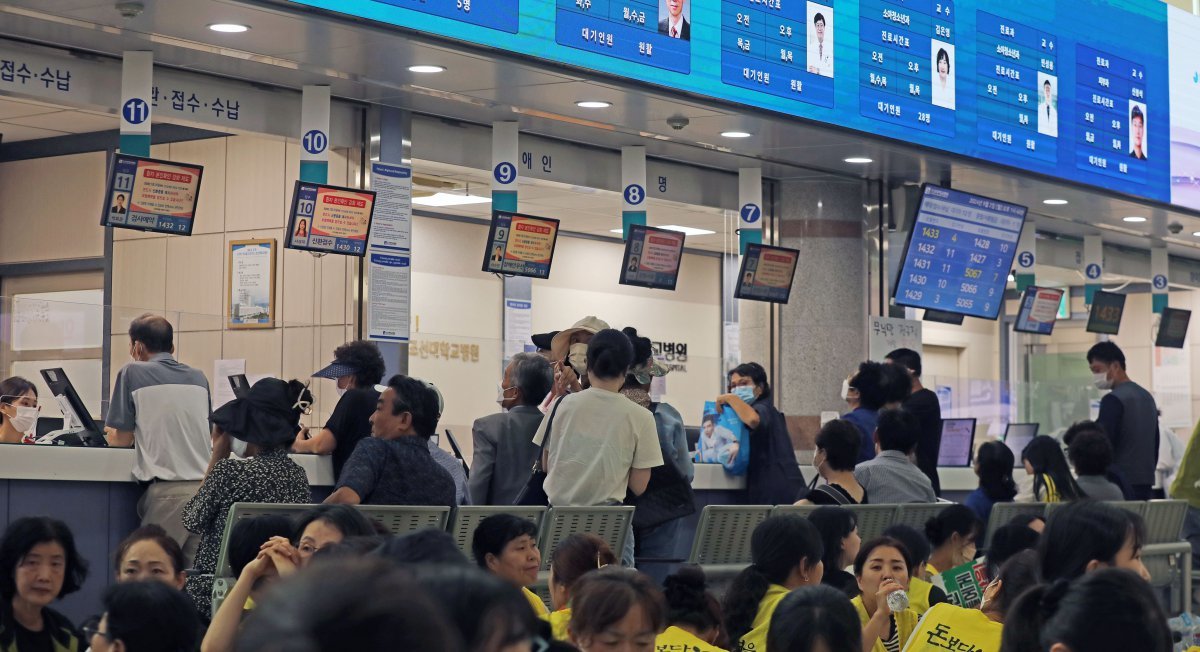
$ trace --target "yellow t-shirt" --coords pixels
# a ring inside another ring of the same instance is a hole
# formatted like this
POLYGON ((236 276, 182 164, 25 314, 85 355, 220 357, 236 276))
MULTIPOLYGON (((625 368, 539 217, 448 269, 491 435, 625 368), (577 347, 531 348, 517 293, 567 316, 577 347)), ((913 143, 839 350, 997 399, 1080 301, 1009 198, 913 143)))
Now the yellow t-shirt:
POLYGON ((655 646, 656 652, 726 652, 726 651, 711 645, 687 631, 675 626, 671 626, 656 637, 655 646))
POLYGON ((528 600, 536 615, 541 618, 545 618, 549 612, 544 602, 538 595, 527 588, 522 587, 522 591, 526 599, 528 600))
POLYGON ((910 579, 908 593, 910 601, 910 608, 919 615, 925 614, 930 608, 930 596, 933 585, 925 580, 914 577, 910 579))
POLYGON ((548 613, 548 620, 551 626, 552 635, 555 640, 569 642, 568 624, 571 616, 571 611, 570 607, 548 613))
POLYGON ((1003 625, 990 619, 978 609, 967 609, 943 602, 931 608, 919 624, 903 650, 907 652, 943 652, 951 647, 951 640, 958 641, 956 649, 968 649, 979 652, 1000 652, 1003 625))
MULTIPOLYGON (((919 615, 910 608, 900 612, 892 612, 895 620, 898 633, 898 639, 902 645, 908 640, 918 623, 919 615)), ((870 616, 867 612, 861 596, 853 598, 852 603, 858 613, 861 623, 865 626, 870 620, 870 616)), ((886 652, 886 648, 881 640, 876 640, 871 652, 886 652)))
POLYGON ((758 612, 752 625, 752 629, 740 639, 738 649, 742 652, 762 652, 767 649, 766 644, 768 632, 772 615, 779 603, 789 592, 787 588, 779 585, 771 584, 759 604, 758 612))

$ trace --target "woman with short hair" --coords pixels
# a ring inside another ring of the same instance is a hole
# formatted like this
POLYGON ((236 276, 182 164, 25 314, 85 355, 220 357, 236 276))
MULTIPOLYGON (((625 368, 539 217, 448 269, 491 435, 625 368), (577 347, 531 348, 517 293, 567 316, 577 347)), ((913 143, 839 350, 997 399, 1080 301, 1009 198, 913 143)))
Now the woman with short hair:
POLYGON ((749 431, 749 460, 746 472, 745 504, 758 505, 792 504, 798 499, 804 483, 803 477, 795 460, 795 451, 782 413, 774 407, 772 389, 765 369, 759 363, 749 362, 738 365, 727 373, 728 393, 719 395, 715 401, 718 409, 727 404, 749 431))
POLYGON ((81 635, 67 618, 49 606, 52 602, 78 590, 86 579, 88 564, 78 553, 71 530, 61 521, 43 517, 23 517, 11 522, 0 540, 0 649, 6 652, 79 651, 86 645, 81 635))

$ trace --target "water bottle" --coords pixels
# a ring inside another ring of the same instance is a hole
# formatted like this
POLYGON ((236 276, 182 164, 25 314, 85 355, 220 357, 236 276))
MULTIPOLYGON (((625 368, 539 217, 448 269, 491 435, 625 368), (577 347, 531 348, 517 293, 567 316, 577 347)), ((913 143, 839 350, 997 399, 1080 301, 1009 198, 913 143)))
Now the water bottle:
POLYGON ((909 608, 910 604, 909 598, 905 590, 898 590, 887 595, 887 603, 891 612, 895 613, 903 611, 909 608))

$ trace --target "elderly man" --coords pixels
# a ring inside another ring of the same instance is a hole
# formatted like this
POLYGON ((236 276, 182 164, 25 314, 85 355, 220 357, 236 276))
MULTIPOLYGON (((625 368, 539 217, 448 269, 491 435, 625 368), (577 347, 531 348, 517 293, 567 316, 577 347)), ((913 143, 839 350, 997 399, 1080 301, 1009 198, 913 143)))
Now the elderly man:
POLYGON ((472 426, 474 450, 469 483, 473 503, 483 505, 512 505, 529 477, 531 466, 539 452, 539 447, 532 443, 533 436, 543 418, 538 406, 544 396, 549 393, 553 383, 553 373, 550 363, 543 357, 535 353, 517 353, 506 367, 498 391, 497 402, 505 411, 477 419, 472 426))

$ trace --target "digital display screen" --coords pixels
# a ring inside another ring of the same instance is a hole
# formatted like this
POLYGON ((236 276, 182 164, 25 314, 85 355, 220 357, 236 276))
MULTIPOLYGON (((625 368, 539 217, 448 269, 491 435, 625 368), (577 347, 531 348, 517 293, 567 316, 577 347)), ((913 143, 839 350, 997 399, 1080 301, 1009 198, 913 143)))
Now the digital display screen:
POLYGON ((820 3, 802 0, 782 0, 776 4, 752 0, 722 0, 721 47, 722 83, 825 107, 834 106, 834 28, 835 14, 832 0, 820 3))
POLYGON ((961 325, 964 320, 964 315, 957 313, 953 313, 936 310, 925 310, 922 320, 925 321, 955 325, 961 325))
MULTIPOLYGON (((615 0, 558 0, 555 27, 555 41, 561 45, 620 60, 661 68, 678 73, 689 73, 691 65, 691 3, 687 0, 637 0, 626 2, 615 0)), ((484 1, 509 6, 515 11, 516 2, 484 1)))
POLYGON ((286 247, 318 252, 348 255, 361 257, 365 255, 366 245, 374 209, 376 192, 301 181, 296 181, 287 234, 286 247))
POLYGON ((677 283, 685 236, 680 232, 634 224, 629 226, 619 283, 650 288, 674 290, 677 283))
POLYGON ((1015 462, 1013 468, 1019 468, 1023 466, 1021 458, 1022 453, 1027 445, 1037 436, 1039 425, 1036 423, 1011 423, 1007 425, 1004 438, 1004 442, 1013 454, 1015 462))
POLYGON ((941 440, 938 457, 938 466, 951 467, 966 467, 971 465, 976 422, 975 418, 963 418, 959 419, 942 419, 941 440))
POLYGON ((538 217, 496 210, 493 214, 482 271, 506 275, 525 276, 544 279, 549 277, 560 221, 556 219, 538 217))
POLYGON ((763 301, 786 304, 789 300, 799 256, 799 250, 751 243, 742 258, 742 262, 735 291, 735 298, 763 301))
POLYGON ((928 184, 922 188, 922 197, 909 238, 899 277, 895 283, 894 298, 898 305, 938 310, 995 320, 1004 299, 1004 293, 1027 210, 1022 206, 928 184))
POLYGON ((1065 290, 1053 288, 1042 288, 1030 286, 1024 292, 1014 326, 1014 330, 1020 332, 1043 335, 1051 335, 1055 325, 1063 296, 1065 290))
POLYGON ((1190 322, 1191 311, 1171 308, 1163 308, 1158 331, 1156 337, 1155 346, 1170 348, 1183 348, 1190 322))
POLYGON ((1126 298, 1125 294, 1097 291, 1094 295, 1086 328, 1088 332, 1112 335, 1118 335, 1126 298))
POLYGON ((204 166, 187 164, 117 153, 113 157, 102 213, 101 225, 181 235, 191 235, 204 166))

